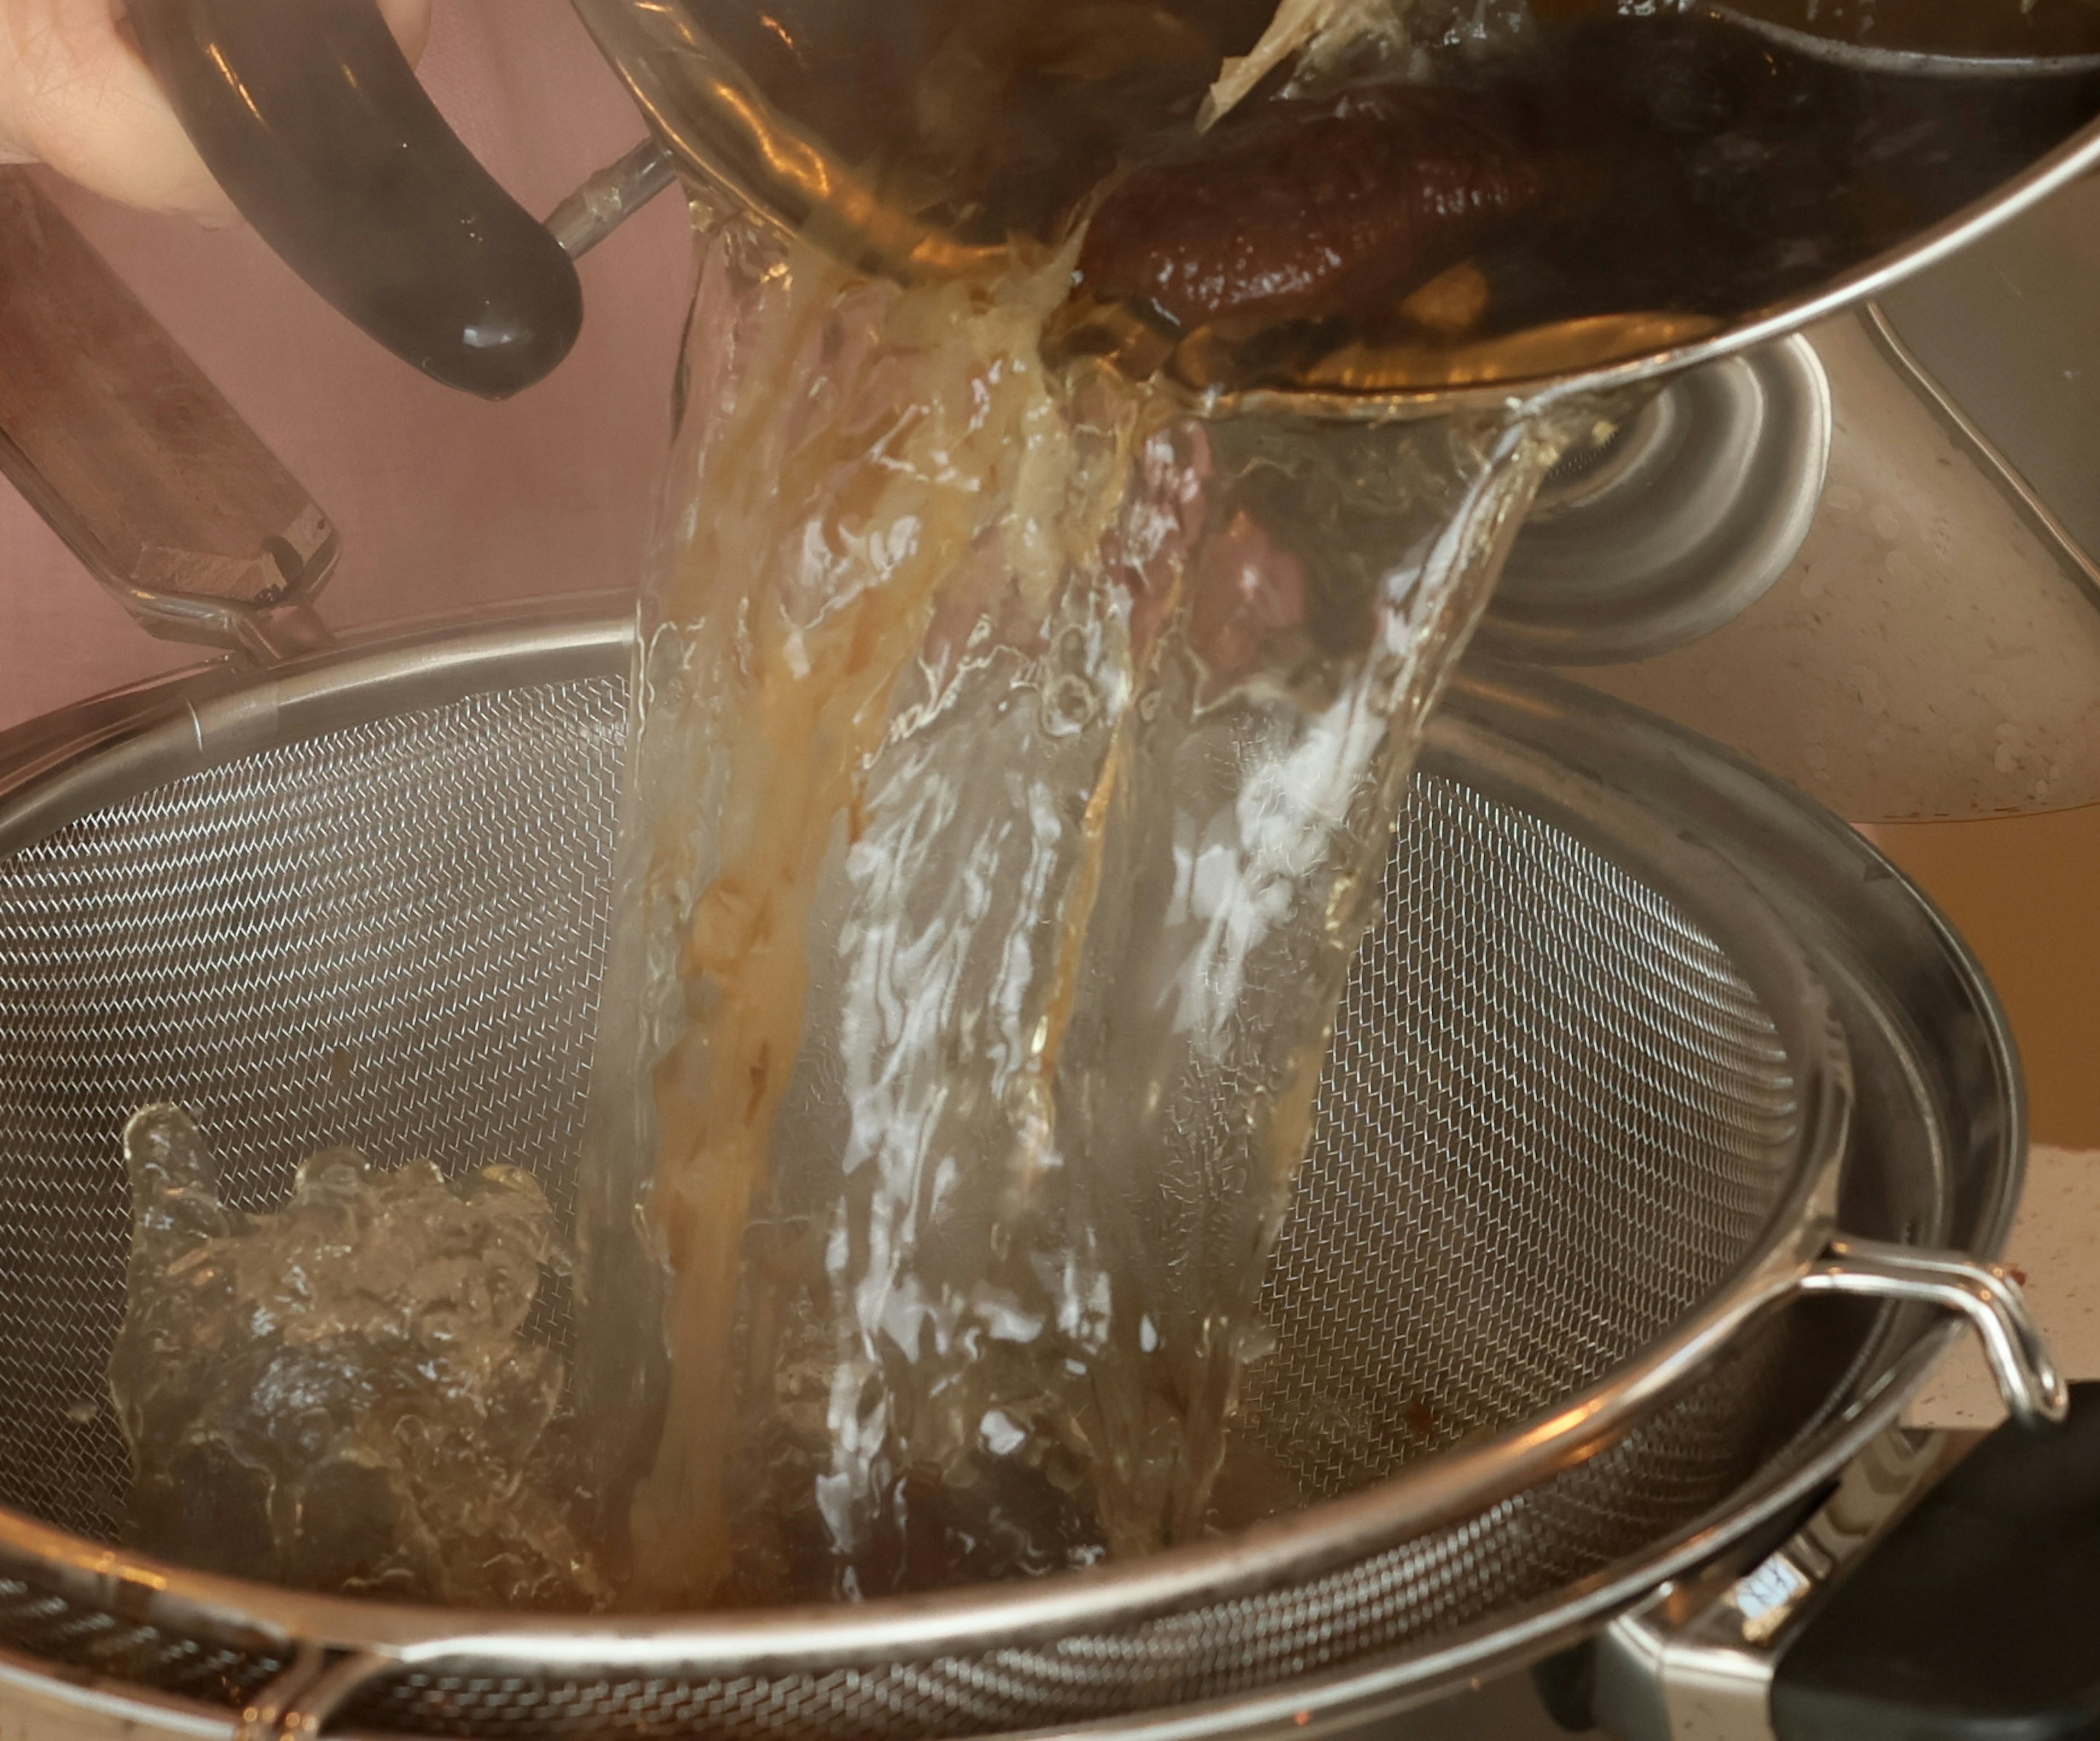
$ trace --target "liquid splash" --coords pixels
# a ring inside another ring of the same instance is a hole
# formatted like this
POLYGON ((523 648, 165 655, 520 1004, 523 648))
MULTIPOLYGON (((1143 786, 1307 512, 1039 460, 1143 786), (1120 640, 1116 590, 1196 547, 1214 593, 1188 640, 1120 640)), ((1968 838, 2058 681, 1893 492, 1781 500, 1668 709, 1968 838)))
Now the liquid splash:
POLYGON ((179 1563, 311 1589, 469 1606, 574 1608, 602 1602, 604 1582, 558 1501, 563 1363, 523 1333, 545 1272, 558 1257, 548 1200, 529 1173, 501 1167, 448 1181, 427 1160, 382 1173, 353 1149, 329 1149, 300 1164, 289 1201, 271 1214, 245 1214, 221 1200, 215 1164, 194 1120, 179 1107, 156 1104, 135 1113, 123 1135, 134 1208, 126 1316, 109 1363, 109 1386, 135 1470, 129 1540, 179 1563))

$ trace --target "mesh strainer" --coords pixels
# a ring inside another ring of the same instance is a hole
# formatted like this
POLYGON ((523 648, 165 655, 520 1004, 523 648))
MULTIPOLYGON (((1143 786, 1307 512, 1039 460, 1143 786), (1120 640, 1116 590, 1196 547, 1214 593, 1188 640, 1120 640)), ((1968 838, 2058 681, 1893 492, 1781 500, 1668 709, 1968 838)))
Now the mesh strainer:
MULTIPOLYGON (((1921 1332, 1880 1319, 1847 1331, 1850 1365, 1802 1400, 1798 1301, 1818 1292, 1919 1300, 1977 1321, 2015 1407, 2046 1414, 2061 1392, 2004 1278, 1967 1257, 1833 1237, 1854 1048, 1865 1054, 1860 1125, 1870 1177, 1919 1164, 1953 1204, 1879 1231, 1961 1222, 1986 1247, 2001 1231, 2018 1133, 2011 1072, 1980 989, 1926 1041, 1902 1036, 1922 1019, 1872 1005, 1865 958, 1808 959, 1798 918, 1723 854, 1742 821, 1679 745, 1674 768, 1715 813, 1700 824, 1525 740, 1524 702, 1455 707, 1439 725, 1342 1013, 1307 1167, 1266 1284, 1277 1352, 1256 1369, 1244 1424, 1320 1502, 1288 1522, 1132 1565, 952 1596, 686 1620, 519 1619, 321 1598, 157 1566, 112 1549, 127 1473, 101 1379, 121 1311, 128 1209, 116 1135, 135 1105, 175 1097, 199 1112, 237 1201, 267 1206, 312 1147, 350 1140, 382 1159, 529 1165, 569 1204, 589 1072, 625 713, 624 625, 515 625, 349 655, 43 746, 17 767, 0 824, 0 1690, 10 1655, 106 1689, 65 1699, 159 1728, 342 1729, 530 1741, 583 1734, 975 1735, 1105 1721, 1247 1727, 1307 1688, 1390 1681, 1395 1664, 1611 1593, 1613 1578, 1741 1522, 1840 1444, 1881 1387, 1919 1368, 1921 1332), (1941 1055, 1943 1105, 1896 1056, 1941 1055)), ((1868 941, 1892 959, 1917 939, 1893 921, 1868 941)))

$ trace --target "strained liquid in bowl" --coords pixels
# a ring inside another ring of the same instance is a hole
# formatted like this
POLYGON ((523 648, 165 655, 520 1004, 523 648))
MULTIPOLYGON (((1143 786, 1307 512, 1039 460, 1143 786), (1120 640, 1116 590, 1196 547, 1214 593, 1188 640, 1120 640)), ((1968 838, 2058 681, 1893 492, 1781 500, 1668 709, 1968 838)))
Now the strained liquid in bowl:
MULTIPOLYGON (((439 1599, 671 1608, 867 1597, 1133 1557, 1374 1478, 1450 1435, 1335 1372, 1317 1452, 1232 1430, 1274 1403, 1261 1288, 1304 1154, 1347 969, 1373 911, 1420 733, 1535 484, 1582 410, 1502 405, 1415 422, 1229 413, 1209 388, 1504 378, 1692 332, 1851 265, 2054 144, 2092 105, 2074 80, 1957 148, 1979 111, 1799 62, 1706 17, 1509 5, 1442 14, 1427 0, 1408 15, 1330 6, 1263 64, 1262 18, 1189 7, 787 8, 747 55, 786 113, 862 166, 885 199, 988 250, 952 272, 869 273, 833 228, 792 237, 703 208, 668 519, 644 600, 615 930, 574 1230, 510 1190, 323 1162, 274 1222, 221 1226, 202 1198, 140 1196, 135 1294, 114 1379, 139 1463, 137 1528, 182 1527, 194 1445, 249 1435, 271 1469, 194 1477, 254 1488, 279 1577, 439 1599), (390 1296, 356 1319, 363 1239, 406 1241, 452 1277, 426 1319, 390 1296), (327 1213, 345 1292, 327 1332, 272 1253, 327 1213), (339 1466, 373 1524, 357 1552, 310 1540, 301 1491, 339 1466), (165 1284, 201 1263, 224 1340, 207 1361, 139 1359, 201 1296, 165 1284), (432 1540, 432 1481, 462 1478, 510 1499, 495 1534, 432 1540), (574 1289, 577 1333, 562 1363, 533 1341, 526 1262, 574 1289), (253 1368, 289 1375, 282 1414, 204 1393, 253 1368)), ((1785 1081, 1755 1112, 1757 1150, 1793 1115, 1785 1081)))

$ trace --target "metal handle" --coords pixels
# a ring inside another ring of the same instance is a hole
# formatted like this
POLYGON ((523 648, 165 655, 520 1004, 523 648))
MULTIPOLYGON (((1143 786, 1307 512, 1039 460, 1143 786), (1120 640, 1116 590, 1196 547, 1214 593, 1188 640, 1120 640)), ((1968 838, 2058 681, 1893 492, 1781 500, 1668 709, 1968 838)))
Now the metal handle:
MULTIPOLYGON (((1756 1561, 1726 1554, 1701 1575, 1670 1584, 1608 1628, 1595 1655, 1594 1707, 1584 1714, 1620 1741, 1692 1741, 1692 1738, 1824 1738, 1970 1732, 1918 1695, 1960 1651, 1912 1652, 1900 1676, 1890 1677, 1885 1649, 1876 1667, 1815 1711, 1798 1686, 1779 1691, 1799 1663, 1796 1646, 1803 1632, 1830 1631, 1828 1594, 1865 1557, 1870 1583, 1890 1564, 1884 1537, 1945 1469, 1946 1437, 1895 1426, 1854 1460, 1835 1495, 1782 1544, 1756 1561)), ((1838 1236, 1768 1301, 1803 1292, 1903 1301, 1961 1313, 1976 1328, 2010 1414, 2023 1429, 2065 1421, 2072 1402, 2018 1287, 2001 1267, 1945 1252, 1838 1236)), ((2091 1600, 2052 1601, 2049 1579, 2029 1574, 2011 1582, 1978 1575, 1970 1560, 1990 1552, 1993 1531, 1978 1531, 1973 1515, 1956 1519, 1952 1553, 1944 1544, 1928 1553, 1925 1572, 1903 1565, 1885 1583, 1904 1593, 1908 1630, 1915 1634, 1926 1621, 1970 1636, 1976 1593, 1988 1592, 1994 1613, 2005 1589, 2017 1587, 2078 1636, 2091 1600), (1934 1580, 1944 1585, 1919 1602, 1918 1593, 1934 1580)), ((2093 1484, 2089 1439, 2100 1416, 2089 1395, 2084 1425, 2045 1434, 2000 1432, 1997 1456, 2021 1465, 2025 1501, 2044 1513, 2054 1540, 2088 1526, 2093 1484), (2069 1468, 2072 1478, 2054 1483, 2084 1496, 2083 1512, 2050 1490, 2046 1471, 2069 1468)), ((1860 1635, 1855 1621, 1842 1628, 1848 1651, 1860 1635)), ((1886 1588, 1868 1606, 1890 1606, 1886 1588)), ((2027 1574, 2045 1569, 2031 1558, 2027 1574)))
POLYGON ((22 170, 0 170, 0 468, 95 575, 150 632, 169 639, 205 642, 270 661, 326 641, 311 602, 333 569, 340 545, 330 519, 22 170))
POLYGON ((2017 1284, 2001 1268, 1954 1255, 1873 1240, 1834 1238, 1798 1284, 1802 1291, 1908 1301, 1929 1305, 1965 1315, 1979 1337, 1987 1359, 2011 1416, 2027 1427, 2062 1422, 2069 1411, 2069 1392, 2017 1284))
POLYGON ((245 1709, 232 1741, 317 1741, 331 1717, 379 1675, 398 1665, 386 1657, 373 1652, 353 1651, 334 1657, 308 1642, 299 1646, 290 1664, 255 1695, 245 1709))
POLYGON ((677 179, 675 165, 668 149, 652 137, 588 179, 549 213, 545 227, 571 260, 581 258, 616 228, 677 179))
POLYGON ((127 13, 143 54, 211 171, 254 228, 318 292, 381 342, 439 381, 489 398, 503 398, 542 378, 567 355, 581 325, 581 291, 572 263, 558 242, 483 170, 428 99, 373 0, 130 0, 127 13))

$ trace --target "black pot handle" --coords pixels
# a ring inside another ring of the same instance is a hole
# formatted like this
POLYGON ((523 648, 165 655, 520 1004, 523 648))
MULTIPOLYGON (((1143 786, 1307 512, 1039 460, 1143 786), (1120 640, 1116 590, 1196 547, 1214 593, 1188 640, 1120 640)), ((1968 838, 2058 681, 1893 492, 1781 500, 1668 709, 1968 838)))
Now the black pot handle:
POLYGON ((503 398, 541 379, 566 356, 581 325, 581 291, 572 263, 549 232, 506 194, 460 142, 422 89, 373 0, 130 0, 128 14, 141 50, 211 172, 256 232, 326 299, 382 343, 439 382, 490 398, 503 398))
POLYGON ((1780 1741, 2080 1741, 2100 1734, 2100 1384, 2073 1385, 2068 1424, 2045 1434, 2001 1426, 1927 1495, 1811 1615, 1779 1661, 1770 1693, 1772 1727, 1780 1741))

